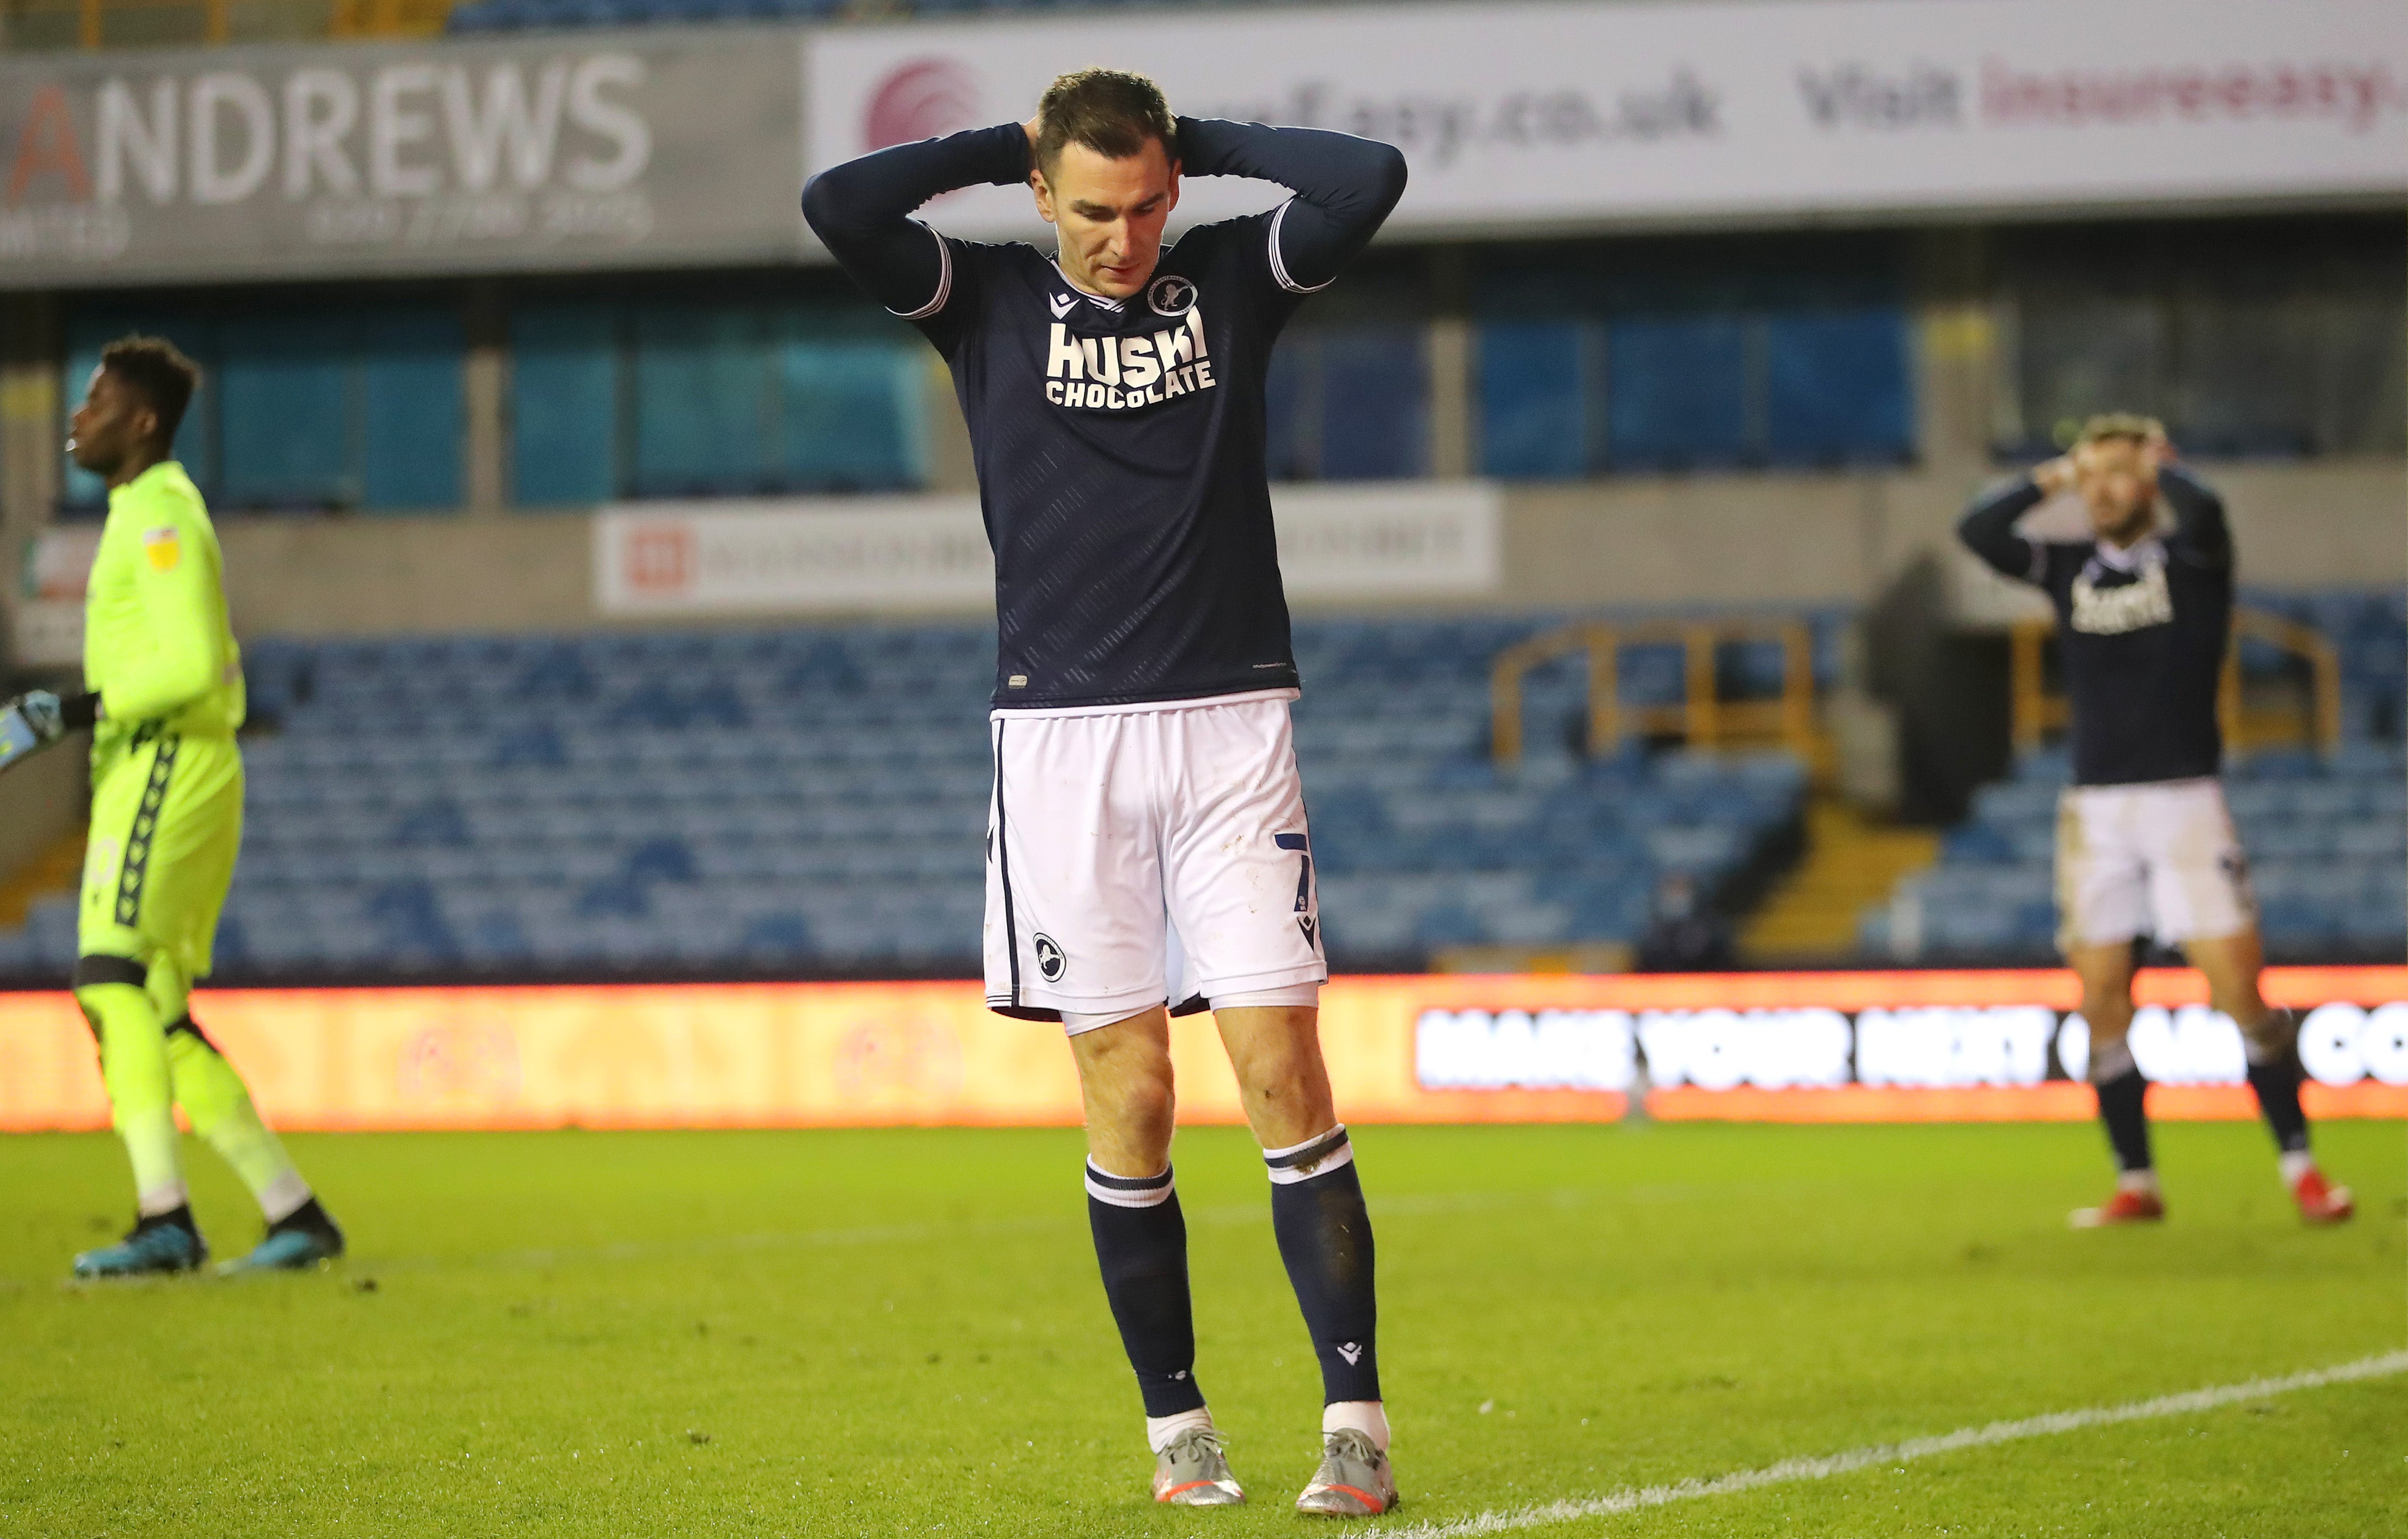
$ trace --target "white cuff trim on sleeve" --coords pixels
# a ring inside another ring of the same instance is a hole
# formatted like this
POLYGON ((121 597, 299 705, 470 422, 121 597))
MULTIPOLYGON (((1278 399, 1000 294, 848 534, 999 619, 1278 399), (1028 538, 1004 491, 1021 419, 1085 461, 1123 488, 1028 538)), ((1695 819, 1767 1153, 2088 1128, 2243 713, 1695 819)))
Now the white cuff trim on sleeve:
POLYGON ((953 279, 953 265, 949 242, 931 227, 922 224, 938 243, 941 268, 937 288, 932 299, 919 309, 908 311, 890 309, 890 313, 907 321, 915 321, 932 316, 941 310, 949 299, 953 279))
POLYGON ((1296 200, 1292 198, 1281 205, 1274 214, 1268 228, 1268 257, 1270 268, 1275 280, 1285 290, 1301 295, 1320 292, 1335 281, 1335 277, 1318 285, 1305 285, 1295 280, 1286 268, 1281 248, 1281 235, 1285 214, 1296 200))

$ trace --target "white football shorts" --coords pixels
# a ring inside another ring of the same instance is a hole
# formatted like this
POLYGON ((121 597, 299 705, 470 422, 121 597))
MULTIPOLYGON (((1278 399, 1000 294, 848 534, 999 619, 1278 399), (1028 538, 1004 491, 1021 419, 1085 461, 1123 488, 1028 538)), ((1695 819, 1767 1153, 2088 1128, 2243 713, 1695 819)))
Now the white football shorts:
POLYGON ((995 712, 990 722, 996 769, 987 842, 984 953, 988 1004, 1000 1013, 1036 1020, 1077 1016, 1092 1027, 1167 1002, 1175 1007, 1326 981, 1312 853, 1288 713, 1294 689, 1127 707, 995 712))
POLYGON ((2060 948, 2115 943, 2152 933, 2166 945, 2234 935, 2254 928, 2258 917, 2247 866, 2218 780, 2209 779, 2068 788, 2058 801, 2057 856, 2060 948))

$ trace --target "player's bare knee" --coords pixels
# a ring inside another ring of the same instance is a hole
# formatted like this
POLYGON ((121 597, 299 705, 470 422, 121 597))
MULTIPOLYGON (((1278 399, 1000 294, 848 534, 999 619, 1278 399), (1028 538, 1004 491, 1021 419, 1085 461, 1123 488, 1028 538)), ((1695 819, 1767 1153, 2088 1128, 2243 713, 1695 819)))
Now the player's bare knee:
POLYGON ((2097 951, 2075 954, 2070 960, 2081 985, 2081 1010, 2094 1038, 2120 1038, 2128 1028, 2134 1009, 2131 994, 2131 969, 2126 956, 2120 954, 2103 955, 2097 951))
POLYGON ((1087 1110, 1087 1139, 1091 1162, 1109 1175, 1135 1178, 1156 1175, 1167 1168, 1175 1128, 1175 1108, 1167 1086, 1159 1096, 1140 1095, 1107 1103, 1090 1100, 1087 1110))
POLYGON ((2132 1014, 2128 1011, 2118 1014, 2100 1013, 2095 1016, 2086 1011, 2085 1019, 2090 1026, 2089 1039, 2094 1056, 2105 1044, 2122 1043, 2128 1037, 2132 1014))
POLYGON ((2122 1043, 2128 1038, 2135 1012, 2128 996, 2112 995, 2099 1000, 2085 999, 2083 1016, 2089 1029, 2089 1038, 2094 1057, 2103 1045, 2122 1043))
POLYGON ((1232 1004, 1215 1000, 1215 1017, 1223 1042, 1241 1086, 1258 1083, 1267 1086, 1318 1073, 1322 1061, 1316 1008, 1310 1004, 1232 1004))
POLYGON ((1175 1120, 1175 1081, 1166 1039, 1150 1030, 1105 1028, 1072 1037, 1093 1151, 1107 1160, 1105 1168, 1115 1174, 1150 1175, 1159 1169, 1159 1156, 1166 1155, 1175 1120), (1119 1164, 1147 1164, 1147 1169, 1122 1171, 1119 1164))
POLYGON ((1333 1095, 1317 1054, 1308 1058, 1290 1058, 1274 1065, 1258 1063, 1240 1076, 1240 1091, 1250 1125, 1265 1147, 1284 1147, 1329 1129, 1337 1124, 1333 1095))
POLYGON ((1158 1077, 1151 1074, 1121 1080, 1090 1100, 1093 1109, 1113 1128, 1136 1134, 1154 1129, 1168 1129, 1175 1123, 1175 1088, 1167 1073, 1158 1077))
POLYGON ((1250 1094, 1292 1099, 1317 1082, 1326 1081, 1317 1038, 1274 1035, 1253 1038, 1240 1046, 1231 1043, 1230 1059, 1241 1087, 1250 1094))
POLYGON ((2118 1028, 2128 1018, 2134 1009, 2128 990, 2119 987, 2086 987, 2083 992, 2082 1006, 2086 1016, 2093 1025, 2094 1028, 2112 1026, 2118 1028))

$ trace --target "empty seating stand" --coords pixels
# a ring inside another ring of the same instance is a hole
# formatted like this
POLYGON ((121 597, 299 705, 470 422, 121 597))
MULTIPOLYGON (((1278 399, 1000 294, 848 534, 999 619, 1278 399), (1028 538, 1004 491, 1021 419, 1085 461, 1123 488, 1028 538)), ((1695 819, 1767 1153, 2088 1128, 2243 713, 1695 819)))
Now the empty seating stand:
MULTIPOLYGON (((707 634, 255 643, 248 653, 255 716, 244 849, 221 938, 221 977, 269 981, 354 977, 894 976, 974 975, 981 949, 992 628, 863 626, 707 634)), ((1490 661, 1541 620, 1300 624, 1297 645, 1308 685, 1296 717, 1329 945, 1340 966, 1416 966, 1438 946, 1630 941, 1661 872, 1689 870, 1710 887, 1747 863, 1768 834, 1794 818, 1804 773, 1787 755, 1700 755, 1631 746, 1594 760, 1573 751, 1580 682, 1569 673, 1531 681, 1532 742, 1517 769, 1498 770, 1487 752, 1490 661)), ((63 979, 73 956, 73 899, 60 894, 0 939, 0 975, 31 982, 63 979)))

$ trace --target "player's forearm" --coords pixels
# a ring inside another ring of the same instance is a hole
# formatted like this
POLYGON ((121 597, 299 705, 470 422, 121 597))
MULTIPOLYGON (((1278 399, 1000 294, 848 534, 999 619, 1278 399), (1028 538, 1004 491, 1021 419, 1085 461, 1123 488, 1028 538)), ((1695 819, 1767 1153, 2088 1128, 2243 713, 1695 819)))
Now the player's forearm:
POLYGON ((1408 178, 1405 158, 1393 145, 1327 130, 1183 118, 1179 120, 1181 157, 1186 175, 1252 177, 1287 186, 1298 195, 1281 225, 1281 252, 1289 273, 1301 287, 1317 287, 1326 282, 1366 247, 1401 197, 1408 178))
POLYGON ((110 720, 123 722, 138 722, 166 716, 199 698, 219 682, 224 669, 213 647, 205 644, 164 647, 105 681, 97 693, 101 709, 110 720))
POLYGON ((1186 175, 1247 177, 1272 181, 1291 189, 1305 202, 1349 221, 1375 229, 1400 198, 1408 178, 1403 154, 1391 145, 1335 131, 1297 127, 1276 127, 1212 119, 1181 118, 1178 122, 1182 165, 1186 175))
POLYGON ((1018 183, 1028 176, 1028 145, 1021 125, 1008 124, 892 147, 823 171, 805 185, 801 205, 806 221, 850 277, 892 309, 910 312, 926 302, 941 280, 942 257, 930 232, 910 219, 915 209, 944 193, 976 185, 1018 183))
POLYGON ((2176 525, 2172 543, 2196 558, 2213 565, 2224 565, 2232 559, 2232 543, 2225 508, 2220 496, 2186 470, 2177 466, 2161 466, 2157 476, 2159 494, 2174 512, 2176 525))
POLYGON ((1965 545, 1994 568, 2010 577, 2028 580, 2035 567, 2035 546, 2014 532, 2016 521, 2044 499, 2044 493, 2029 476, 2021 477, 1975 499, 1958 524, 1958 537, 1965 545))

